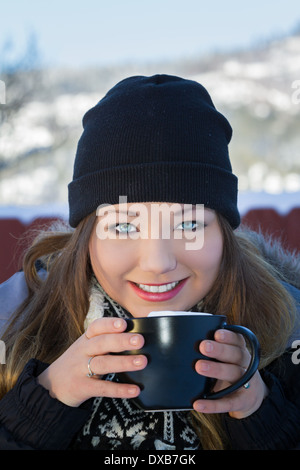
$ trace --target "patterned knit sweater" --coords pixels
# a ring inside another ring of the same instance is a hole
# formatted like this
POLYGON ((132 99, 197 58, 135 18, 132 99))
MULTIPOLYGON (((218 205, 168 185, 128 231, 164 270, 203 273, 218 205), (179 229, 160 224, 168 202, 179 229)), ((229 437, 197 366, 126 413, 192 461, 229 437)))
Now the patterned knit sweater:
MULTIPOLYGON (((134 399, 119 399, 98 397, 93 400, 92 412, 90 418, 78 435, 73 444, 73 449, 89 449, 118 450, 141 449, 148 450, 152 449, 163 450, 193 450, 199 448, 199 439, 192 425, 190 413, 177 411, 155 412, 146 412, 142 410, 135 404, 134 399)), ((94 278, 91 290, 89 311, 85 323, 85 328, 97 318, 104 316, 116 316, 128 319, 131 315, 110 298, 94 278)), ((106 375, 106 380, 118 380, 115 374, 106 375)))

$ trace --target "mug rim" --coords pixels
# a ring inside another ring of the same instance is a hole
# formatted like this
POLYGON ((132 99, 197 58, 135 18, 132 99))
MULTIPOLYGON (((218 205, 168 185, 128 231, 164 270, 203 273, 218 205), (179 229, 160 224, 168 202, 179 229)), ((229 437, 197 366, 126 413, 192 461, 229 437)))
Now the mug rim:
POLYGON ((139 317, 142 318, 146 318, 165 317, 186 316, 212 316, 213 314, 205 312, 179 311, 151 311, 148 315, 147 317, 139 317))

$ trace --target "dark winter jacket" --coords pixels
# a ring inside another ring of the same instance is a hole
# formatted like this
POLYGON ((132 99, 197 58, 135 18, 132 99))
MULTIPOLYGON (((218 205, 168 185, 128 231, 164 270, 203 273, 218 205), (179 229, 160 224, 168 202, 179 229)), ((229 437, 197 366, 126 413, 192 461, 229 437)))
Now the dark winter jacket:
MULTIPOLYGON (((32 359, 25 367, 13 389, 4 396, 0 403, 0 449, 68 449, 76 435, 88 419, 92 410, 92 402, 90 399, 78 408, 70 407, 50 397, 48 391, 38 384, 36 378, 48 365, 32 359)), ((258 410, 249 417, 239 420, 231 418, 226 414, 222 415, 223 425, 228 436, 231 449, 264 449, 279 450, 300 449, 300 351, 296 349, 300 341, 300 331, 298 329, 290 340, 284 355, 260 372, 270 392, 258 410)), ((262 242, 259 236, 255 241, 257 246, 261 245, 262 254, 286 275, 290 282, 284 286, 294 297, 300 313, 300 265, 293 257, 288 257, 280 251, 280 245, 273 247, 262 242)), ((23 273, 19 272, 0 286, 0 330, 4 327, 11 314, 27 294, 23 273)))

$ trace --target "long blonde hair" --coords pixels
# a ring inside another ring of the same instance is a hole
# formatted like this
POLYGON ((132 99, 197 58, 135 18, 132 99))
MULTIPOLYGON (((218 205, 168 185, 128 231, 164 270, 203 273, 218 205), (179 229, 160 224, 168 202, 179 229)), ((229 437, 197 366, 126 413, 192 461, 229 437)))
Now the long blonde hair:
MULTIPOLYGON (((84 219, 74 231, 48 231, 39 236, 25 254, 23 268, 29 292, 28 297, 15 313, 10 324, 2 337, 6 346, 6 364, 1 366, 2 370, 0 381, 0 398, 13 387, 26 362, 33 357, 47 363, 51 363, 63 353, 84 331, 84 320, 89 308, 89 293, 92 271, 90 263, 88 245, 96 218, 94 213, 84 219), (37 259, 42 262, 48 273, 46 279, 42 280, 36 270, 37 259)), ((226 315, 229 323, 241 324, 251 329, 258 337, 262 352, 260 368, 264 367, 283 353, 295 321, 295 307, 292 299, 279 281, 280 276, 273 267, 264 260, 254 244, 249 239, 247 232, 239 231, 234 232, 224 217, 218 216, 224 242, 223 256, 218 276, 210 292, 203 300, 205 311, 226 315)), ((194 423, 204 449, 224 449, 227 445, 218 415, 206 415, 191 411, 194 423)))

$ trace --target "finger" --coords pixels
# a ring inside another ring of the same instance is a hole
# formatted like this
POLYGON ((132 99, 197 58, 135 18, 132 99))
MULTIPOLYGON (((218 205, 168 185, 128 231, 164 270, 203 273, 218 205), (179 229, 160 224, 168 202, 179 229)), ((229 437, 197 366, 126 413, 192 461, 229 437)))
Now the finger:
POLYGON ((250 360, 250 355, 247 349, 237 346, 225 343, 220 343, 216 341, 209 340, 205 340, 200 343, 199 350, 204 355, 222 362, 232 364, 236 364, 243 368, 247 368, 250 360))
POLYGON ((89 382, 87 386, 87 392, 88 396, 100 397, 121 398, 132 398, 138 396, 140 392, 140 388, 134 384, 124 384, 117 382, 93 379, 89 379, 89 382))
POLYGON ((204 413, 228 413, 233 417, 237 419, 242 419, 252 414, 260 407, 263 400, 268 395, 268 389, 262 379, 258 370, 250 381, 250 388, 245 389, 243 386, 235 392, 228 395, 222 398, 214 400, 207 400, 201 399, 194 402, 193 406, 196 411, 204 413))
POLYGON ((129 371, 140 370, 146 367, 147 363, 147 358, 143 355, 123 355, 119 356, 107 355, 105 356, 94 356, 90 361, 90 367, 94 374, 100 375, 104 375, 110 373, 115 373, 129 371))
POLYGON ((241 393, 237 392, 220 399, 214 400, 198 400, 193 403, 193 408, 197 411, 203 413, 215 414, 216 413, 225 413, 238 411, 242 409, 246 406, 247 398, 241 393))
POLYGON ((134 350, 142 348, 144 344, 144 338, 141 334, 131 333, 120 333, 116 334, 112 333, 110 334, 103 334, 93 337, 88 340, 85 352, 87 356, 95 356, 104 355, 110 353, 118 353, 118 352, 134 350))
POLYGON ((214 338, 217 342, 229 344, 242 348, 246 348, 246 342, 244 336, 238 333, 236 333, 232 331, 224 329, 220 329, 215 331, 214 338))
POLYGON ((125 320, 120 318, 115 317, 107 318, 105 317, 97 319, 90 324, 87 329, 85 333, 85 337, 89 339, 96 336, 106 333, 112 333, 125 331, 127 324, 125 320))
POLYGON ((245 372, 244 368, 238 365, 212 361, 198 360, 195 366, 195 370, 201 375, 208 377, 214 378, 218 380, 225 381, 230 383, 234 383, 238 381, 242 376, 245 372))

